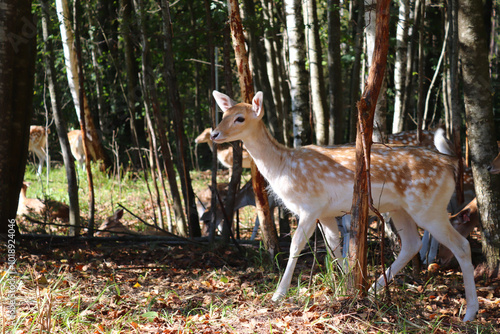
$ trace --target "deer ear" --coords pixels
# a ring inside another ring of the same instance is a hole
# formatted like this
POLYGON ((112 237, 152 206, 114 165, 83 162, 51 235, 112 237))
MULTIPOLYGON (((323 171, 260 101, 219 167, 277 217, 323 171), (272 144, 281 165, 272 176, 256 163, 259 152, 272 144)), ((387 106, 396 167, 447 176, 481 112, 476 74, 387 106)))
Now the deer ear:
POLYGON ((255 94, 255 95, 252 102, 252 110, 253 110, 256 117, 260 119, 261 118, 262 118, 264 113, 263 110, 263 92, 260 91, 255 94))
POLYGON ((236 102, 234 101, 226 95, 217 91, 214 90, 213 92, 213 96, 221 110, 224 112, 233 106, 236 105, 236 102))

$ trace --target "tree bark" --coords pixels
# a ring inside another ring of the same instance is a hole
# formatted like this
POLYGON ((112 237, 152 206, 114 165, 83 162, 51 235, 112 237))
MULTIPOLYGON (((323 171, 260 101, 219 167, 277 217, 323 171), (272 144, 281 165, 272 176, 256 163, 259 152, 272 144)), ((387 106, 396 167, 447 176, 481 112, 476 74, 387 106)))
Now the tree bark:
POLYGON ((79 235, 80 227, 80 214, 77 179, 75 170, 74 159, 72 155, 68 138, 66 122, 61 112, 60 105, 60 101, 56 83, 56 74, 54 63, 54 54, 52 41, 50 38, 50 6, 47 0, 41 0, 42 14, 42 25, 44 44, 44 59, 52 110, 54 117, 54 121, 57 131, 64 163, 66 171, 66 175, 68 184, 68 192, 70 212, 69 213, 69 224, 72 226, 68 232, 70 236, 75 236, 79 235))
POLYGON ((491 85, 489 75, 489 67, 487 42, 482 15, 482 0, 459 0, 458 24, 459 44, 459 52, 462 63, 463 83, 466 117, 475 190, 482 223, 482 239, 483 252, 487 259, 488 266, 493 269, 498 269, 500 262, 500 190, 499 179, 490 175, 486 168, 498 152, 498 148, 494 136, 494 126, 491 85))
MULTIPOLYGON (((33 87, 35 67, 36 45, 36 25, 33 21, 33 17, 31 13, 31 1, 21 0, 16 1, 6 0, 0 0, 0 15, 0 106, 1 110, 0 115, 0 237, 5 238, 10 229, 9 225, 15 221, 20 189, 22 185, 28 153, 29 131, 31 118, 33 113, 33 87)), ((14 223, 16 234, 20 233, 14 223)))
POLYGON ((406 80, 406 75, 407 57, 409 41, 408 42, 409 19, 410 7, 409 0, 399 0, 399 11, 396 38, 396 53, 395 57, 394 80, 395 101, 394 102, 394 115, 392 129, 392 133, 397 133, 403 131, 404 119, 405 112, 404 105, 404 97, 405 91, 404 87, 406 80))
POLYGON ((309 64, 310 84, 311 107, 314 117, 314 125, 316 141, 317 145, 328 145, 328 116, 326 104, 325 82, 324 78, 322 62, 322 49, 319 36, 319 30, 317 8, 316 0, 307 0, 303 2, 303 8, 305 20, 309 64))
POLYGON ((290 88, 290 93, 292 102, 291 109, 293 121, 293 127, 294 147, 298 147, 310 143, 309 106, 308 74, 305 65, 306 56, 304 28, 301 0, 286 0, 285 4, 288 41, 290 73, 289 72, 290 88))
MULTIPOLYGON (((239 10, 238 0, 229 0, 229 18, 235 55, 242 98, 244 102, 251 103, 254 95, 253 82, 248 62, 248 57, 245 49, 244 38, 239 10)), ((280 251, 276 228, 271 218, 270 213, 267 193, 265 189, 266 183, 263 177, 257 169, 252 161, 252 183, 255 195, 256 205, 258 216, 261 223, 261 230, 265 248, 268 252, 271 260, 274 260, 279 255, 280 251)))
POLYGON ((377 44, 374 50, 372 63, 366 87, 358 104, 358 115, 359 119, 356 143, 356 173, 354 187, 351 227, 352 236, 349 247, 349 263, 353 273, 352 289, 364 292, 367 286, 367 246, 368 212, 369 206, 374 211, 370 190, 370 155, 372 140, 374 114, 386 67, 389 42, 389 18, 390 0, 379 0, 377 4, 376 35, 377 44))

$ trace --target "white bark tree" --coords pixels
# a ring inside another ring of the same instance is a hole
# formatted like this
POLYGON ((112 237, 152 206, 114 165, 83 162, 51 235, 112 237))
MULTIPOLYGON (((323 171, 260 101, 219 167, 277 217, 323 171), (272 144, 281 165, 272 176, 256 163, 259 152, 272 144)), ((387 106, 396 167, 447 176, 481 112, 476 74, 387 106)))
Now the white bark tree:
POLYGON ((319 30, 317 12, 316 0, 304 0, 303 7, 306 31, 307 49, 308 53, 311 93, 311 104, 315 122, 314 126, 315 130, 316 141, 318 145, 328 145, 328 117, 326 105, 326 98, 324 78, 322 62, 322 50, 319 35, 319 30))
POLYGON ((395 93, 394 112, 394 116, 392 128, 392 132, 395 133, 403 131, 404 117, 403 113, 404 109, 403 105, 404 95, 404 87, 406 79, 407 50, 408 42, 408 34, 409 8, 410 10, 409 0, 399 0, 399 14, 396 35, 396 49, 394 73, 394 87, 395 93))
POLYGON ((305 66, 306 54, 304 28, 301 0, 286 0, 285 5, 289 55, 289 64, 290 68, 289 73, 291 99, 292 103, 293 133, 294 138, 293 143, 294 147, 300 146, 307 142, 309 136, 308 131, 308 75, 305 66))

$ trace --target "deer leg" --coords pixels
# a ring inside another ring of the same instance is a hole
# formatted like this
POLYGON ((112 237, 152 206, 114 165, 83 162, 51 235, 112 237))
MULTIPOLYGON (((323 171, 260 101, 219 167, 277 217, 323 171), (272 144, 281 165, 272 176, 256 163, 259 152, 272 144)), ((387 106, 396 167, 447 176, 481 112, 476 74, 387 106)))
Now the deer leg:
POLYGON ((336 219, 324 219, 320 221, 322 228, 321 230, 326 244, 327 249, 329 253, 332 258, 341 258, 342 254, 340 250, 340 243, 339 232, 337 224, 336 219))
POLYGON ((273 301, 278 301, 284 297, 290 285, 298 257, 300 253, 315 230, 316 226, 316 219, 309 215, 299 215, 300 219, 300 222, 292 238, 292 241, 290 247, 290 252, 288 262, 284 274, 278 287, 272 298, 273 301))
POLYGON ((470 245, 466 238, 461 235, 449 222, 447 213, 444 209, 440 215, 434 212, 430 215, 425 216, 422 212, 419 221, 427 225, 422 227, 429 231, 432 236, 440 243, 447 247, 454 254, 460 265, 463 275, 464 285, 467 303, 467 310, 465 315, 463 321, 470 321, 474 319, 478 311, 479 306, 474 278, 474 268, 472 264, 470 245))
POLYGON ((43 165, 45 162, 45 153, 43 152, 39 152, 37 151, 35 155, 37 156, 39 162, 37 171, 37 175, 41 175, 42 171, 43 165))
MULTIPOLYGON (((420 237, 415 223, 411 217, 403 210, 399 210, 391 213, 395 227, 399 234, 401 241, 401 250, 395 261, 393 263, 386 271, 387 282, 390 282, 399 271, 406 266, 406 265, 419 251, 422 245, 420 237)), ((385 279, 383 275, 371 286, 369 293, 373 294, 385 286, 385 279)))

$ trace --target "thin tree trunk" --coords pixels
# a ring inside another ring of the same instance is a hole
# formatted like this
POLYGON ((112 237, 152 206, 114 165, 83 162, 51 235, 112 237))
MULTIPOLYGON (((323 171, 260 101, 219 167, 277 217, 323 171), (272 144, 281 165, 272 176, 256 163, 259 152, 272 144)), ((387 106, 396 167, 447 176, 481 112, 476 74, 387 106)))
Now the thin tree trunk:
POLYGON ((456 195, 457 205, 460 206, 464 203, 464 191, 463 187, 464 175, 464 169, 462 156, 461 130, 463 105, 460 97, 459 84, 459 71, 458 66, 459 62, 458 31, 458 0, 450 0, 448 3, 448 18, 450 22, 450 28, 449 37, 450 43, 448 43, 449 47, 449 60, 450 86, 451 114, 450 112, 452 126, 451 133, 454 144, 455 152, 459 160, 456 185, 456 195))
POLYGON ((370 156, 373 128, 373 121, 377 100, 385 73, 389 43, 389 18, 390 0, 381 0, 377 2, 376 35, 377 44, 373 54, 373 60, 370 70, 366 88, 358 104, 359 119, 356 143, 356 174, 354 188, 351 227, 353 237, 350 239, 349 252, 349 265, 353 272, 353 280, 351 288, 362 292, 366 291, 367 283, 367 247, 368 213, 369 207, 374 211, 370 187, 370 156))
MULTIPOLYGON (((210 90, 212 91, 216 89, 216 73, 217 69, 215 65, 215 50, 213 44, 213 30, 212 19, 209 0, 204 0, 206 23, 208 30, 208 41, 207 45, 210 64, 210 90)), ((211 184, 212 188, 211 207, 214 213, 217 208, 217 179, 218 161, 217 157, 218 145, 214 143, 212 147, 213 158, 212 163, 211 184)), ((217 109, 214 98, 211 94, 209 99, 210 103, 210 114, 212 122, 212 126, 213 130, 217 126, 218 120, 218 116, 217 109)), ((214 245, 217 226, 217 219, 216 214, 213 214, 210 224, 208 236, 210 244, 214 245)))
POLYGON ((425 38, 424 34, 425 16, 426 0, 420 0, 420 6, 414 10, 418 10, 420 14, 420 18, 418 28, 419 43, 418 50, 418 89, 417 96, 422 97, 418 99, 417 110, 417 136, 418 142, 421 142, 422 134, 422 121, 424 110, 424 80, 426 80, 425 75, 425 59, 424 42, 425 38))
POLYGON ((174 56, 172 48, 172 33, 173 29, 171 19, 168 0, 162 0, 161 5, 161 9, 163 20, 163 31, 165 40, 164 47, 164 51, 165 65, 164 69, 168 92, 169 101, 172 108, 173 119, 177 148, 177 167, 179 172, 184 198, 186 211, 188 219, 188 225, 191 237, 196 237, 201 236, 201 232, 193 188, 192 187, 187 160, 187 148, 185 135, 183 127, 183 108, 181 103, 174 63, 174 56))
POLYGON ((135 105, 141 94, 138 78, 139 69, 136 60, 132 38, 132 0, 120 0, 120 5, 122 16, 120 23, 120 30, 123 40, 123 49, 125 61, 127 89, 127 107, 129 115, 129 126, 137 151, 135 164, 140 158, 139 141, 139 137, 144 135, 144 122, 142 117, 139 117, 140 113, 139 107, 135 105))
POLYGON ((326 105, 326 99, 325 86, 322 62, 322 49, 319 36, 319 30, 317 8, 316 0, 305 0, 303 3, 303 8, 305 20, 309 65, 311 100, 311 106, 314 116, 314 120, 316 143, 319 145, 328 145, 328 115, 326 105))
POLYGON ((279 75, 280 72, 279 67, 279 58, 281 56, 276 47, 276 40, 280 38, 277 34, 278 28, 275 21, 274 8, 274 3, 270 0, 261 0, 263 11, 264 20, 266 21, 269 26, 264 31, 264 40, 266 55, 267 74, 268 74, 276 111, 277 121, 277 137, 282 138, 285 143, 287 138, 284 134, 284 118, 286 117, 284 109, 283 99, 281 89, 281 79, 279 75))
MULTIPOLYGON (((247 103, 251 103, 254 93, 251 73, 249 68, 248 59, 245 48, 243 32, 238 2, 237 0, 229 0, 230 8, 229 16, 232 35, 233 45, 238 71, 242 100, 247 103)), ((263 177, 257 169, 252 161, 252 182, 255 195, 256 205, 258 216, 261 223, 261 230, 265 248, 268 252, 272 261, 279 255, 280 251, 276 228, 271 218, 270 213, 267 193, 265 189, 266 183, 263 177)))
POLYGON ((462 63, 463 83, 463 88, 472 167, 475 188, 479 210, 482 222, 482 241, 483 252, 486 257, 488 266, 493 269, 498 269, 500 262, 500 190, 499 179, 491 177, 486 168, 498 152, 498 148, 494 136, 494 124, 491 87, 489 72, 488 52, 482 14, 482 0, 459 0, 458 22, 459 52, 462 63))
POLYGON ((54 54, 52 40, 49 38, 51 34, 49 25, 50 19, 50 8, 48 0, 41 0, 42 14, 42 25, 44 44, 44 61, 48 84, 52 110, 62 152, 63 159, 65 166, 68 185, 68 189, 69 205, 70 209, 69 214, 69 224, 72 226, 67 233, 71 236, 75 236, 79 235, 80 227, 80 214, 78 194, 78 187, 73 155, 72 155, 67 134, 67 127, 60 108, 60 101, 57 89, 56 82, 54 60, 54 54))
POLYGON ((355 57, 351 72, 350 93, 350 105, 351 111, 349 129, 349 142, 353 142, 356 138, 357 106, 356 104, 360 96, 360 87, 361 65, 361 60, 363 40, 364 18, 364 2, 361 0, 358 1, 358 15, 354 35, 355 33, 355 48, 354 46, 355 57))
POLYGON ((142 43, 142 69, 144 77, 144 83, 147 91, 151 96, 151 102, 157 130, 157 134, 160 140, 160 145, 172 196, 175 220, 178 233, 182 236, 188 236, 188 234, 184 212, 182 208, 181 199, 177 184, 175 171, 172 160, 172 156, 166 136, 166 129, 163 118, 159 111, 159 104, 157 96, 154 75, 151 71, 150 67, 149 43, 145 34, 144 9, 142 5, 142 0, 135 1, 135 7, 139 14, 138 16, 139 20, 140 32, 142 43))
POLYGON ((81 103, 78 109, 80 117, 79 117, 82 134, 82 140, 85 156, 86 169, 89 192, 89 215, 88 230, 87 232, 88 236, 92 237, 94 232, 95 206, 95 193, 93 181, 93 177, 90 162, 90 154, 89 150, 91 146, 87 137, 87 121, 92 119, 90 113, 90 109, 87 104, 87 99, 85 98, 84 81, 84 76, 81 55, 81 47, 78 21, 80 4, 78 0, 75 0, 73 14, 74 34, 75 38, 74 43, 75 50, 74 51, 76 58, 74 58, 77 69, 78 84, 74 87, 78 89, 78 99, 81 103))
MULTIPOLYGON (((233 148, 233 163, 231 177, 225 202, 224 203, 224 208, 227 216, 227 220, 222 229, 222 240, 223 244, 228 244, 229 242, 232 224, 234 216, 234 208, 236 195, 240 189, 242 169, 242 141, 232 142, 231 144, 233 148)), ((224 48, 223 57, 225 86, 228 94, 233 94, 230 58, 231 38, 231 32, 229 24, 224 28, 224 48)), ((232 233, 236 233, 237 231, 232 230, 232 233)))
POLYGON ((328 54, 329 82, 330 86, 329 95, 330 127, 328 145, 339 144, 344 142, 345 128, 345 120, 343 100, 342 70, 340 44, 341 46, 340 13, 340 0, 328 0, 328 54))

